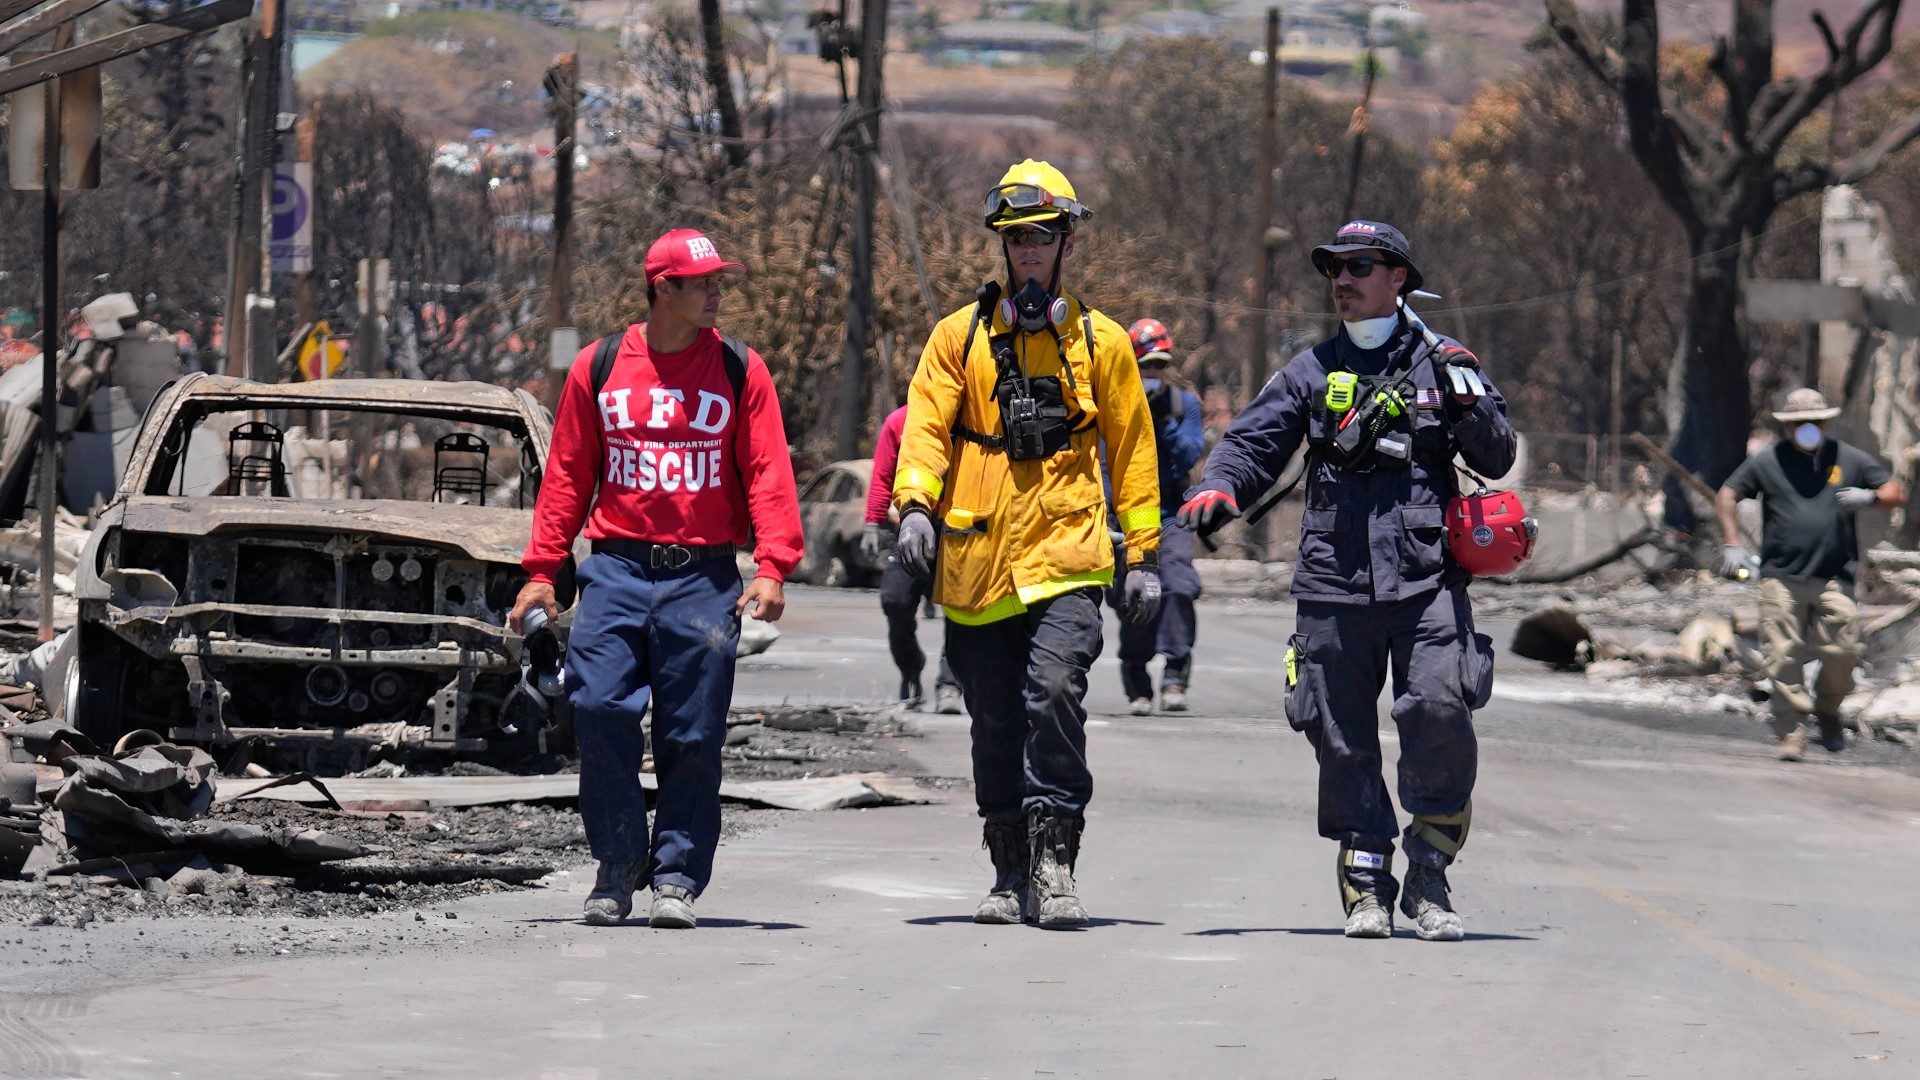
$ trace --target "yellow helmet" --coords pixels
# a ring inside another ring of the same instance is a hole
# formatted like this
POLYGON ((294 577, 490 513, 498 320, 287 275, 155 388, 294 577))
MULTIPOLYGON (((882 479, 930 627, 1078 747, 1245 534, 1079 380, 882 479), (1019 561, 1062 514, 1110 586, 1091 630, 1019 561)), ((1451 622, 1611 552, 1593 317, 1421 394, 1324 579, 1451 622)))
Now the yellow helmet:
POLYGON ((1070 230, 1074 222, 1091 216, 1091 209, 1076 200, 1074 187, 1059 170, 1047 162, 1027 159, 1010 168, 996 185, 988 190, 984 198, 985 225, 996 230, 1022 224, 1055 223, 1070 230))

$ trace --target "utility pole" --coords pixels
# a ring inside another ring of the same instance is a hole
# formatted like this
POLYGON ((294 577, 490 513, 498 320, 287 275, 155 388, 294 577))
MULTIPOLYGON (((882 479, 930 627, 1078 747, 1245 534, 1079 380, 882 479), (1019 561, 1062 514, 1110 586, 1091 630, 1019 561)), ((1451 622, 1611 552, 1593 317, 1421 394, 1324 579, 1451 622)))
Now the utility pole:
POLYGON ((1368 125, 1370 118, 1370 105, 1378 68, 1375 49, 1370 42, 1366 55, 1366 70, 1362 102, 1353 114, 1349 130, 1354 140, 1347 187, 1341 218, 1342 222, 1353 219, 1368 125))
POLYGON ((286 13, 286 0, 263 0, 260 21, 248 36, 242 56, 241 94, 228 298, 225 315, 226 373, 271 380, 275 357, 268 227, 275 176, 280 73, 286 13))
POLYGON ((880 150, 880 114, 883 103, 882 62, 886 47, 886 23, 888 0, 864 0, 862 10, 861 55, 856 101, 856 122, 852 127, 855 187, 855 204, 851 250, 851 279, 849 283, 837 453, 840 458, 856 457, 865 409, 864 358, 871 332, 874 219, 877 185, 877 157, 880 150))
MULTIPOLYGON (((42 239, 42 393, 41 442, 36 500, 41 513, 40 572, 37 577, 38 641, 47 642, 54 640, 55 572, 57 551, 55 542, 58 499, 58 375, 62 318, 60 304, 61 171, 59 80, 50 80, 44 84, 42 239)), ((70 21, 61 24, 55 35, 55 51, 72 46, 74 26, 70 21)))
POLYGON ((1260 376, 1267 365, 1271 266, 1271 254, 1266 233, 1273 223, 1273 175, 1277 153, 1277 87, 1281 13, 1276 6, 1267 10, 1266 45, 1262 118, 1258 159, 1254 280, 1248 306, 1251 310, 1249 350, 1243 358, 1241 406, 1251 401, 1260 388, 1260 376))
POLYGON ((1622 384, 1624 344, 1622 331, 1616 330, 1613 335, 1610 378, 1609 437, 1610 450, 1609 491, 1617 493, 1620 489, 1622 476, 1622 384))
POLYGON ((576 150, 576 119, 578 99, 578 51, 558 56, 543 80, 550 99, 549 108, 555 121, 553 247, 550 281, 550 370, 546 385, 546 404, 557 414, 562 383, 579 350, 579 335, 572 318, 570 288, 571 266, 571 226, 573 194, 573 161, 576 150))

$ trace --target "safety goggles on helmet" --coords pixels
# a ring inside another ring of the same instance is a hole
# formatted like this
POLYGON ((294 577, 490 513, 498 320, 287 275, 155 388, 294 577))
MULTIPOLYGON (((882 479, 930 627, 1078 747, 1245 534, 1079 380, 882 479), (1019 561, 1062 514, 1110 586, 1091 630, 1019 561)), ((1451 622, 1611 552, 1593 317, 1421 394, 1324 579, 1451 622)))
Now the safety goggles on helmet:
POLYGON ((984 203, 986 225, 993 226, 998 218, 1009 212, 1036 211, 1056 211, 1070 220, 1082 219, 1091 216, 1091 209, 1074 199, 1056 195, 1037 185, 1021 183, 1008 183, 987 190, 984 203))

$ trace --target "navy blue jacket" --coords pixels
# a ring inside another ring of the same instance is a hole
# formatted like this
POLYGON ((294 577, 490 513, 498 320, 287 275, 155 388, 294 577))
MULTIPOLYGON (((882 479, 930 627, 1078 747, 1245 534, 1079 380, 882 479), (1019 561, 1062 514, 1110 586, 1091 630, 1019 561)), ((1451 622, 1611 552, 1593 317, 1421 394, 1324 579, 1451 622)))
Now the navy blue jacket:
POLYGON ((1486 393, 1471 407, 1461 407, 1442 391, 1426 346, 1403 319, 1393 338, 1376 350, 1360 350, 1341 327, 1336 337, 1294 357, 1238 416, 1207 460, 1202 480, 1192 491, 1225 490, 1244 508, 1270 488, 1305 438, 1330 437, 1337 418, 1323 408, 1329 365, 1363 375, 1383 375, 1403 350, 1413 346, 1411 402, 1417 402, 1411 465, 1365 473, 1349 472, 1310 452, 1300 547, 1291 590, 1295 599, 1356 604, 1395 601, 1421 595, 1466 576, 1450 559, 1445 538, 1445 504, 1457 494, 1452 460, 1456 452, 1470 469, 1491 478, 1506 474, 1516 459, 1516 437, 1506 415, 1505 401, 1489 379, 1486 393))

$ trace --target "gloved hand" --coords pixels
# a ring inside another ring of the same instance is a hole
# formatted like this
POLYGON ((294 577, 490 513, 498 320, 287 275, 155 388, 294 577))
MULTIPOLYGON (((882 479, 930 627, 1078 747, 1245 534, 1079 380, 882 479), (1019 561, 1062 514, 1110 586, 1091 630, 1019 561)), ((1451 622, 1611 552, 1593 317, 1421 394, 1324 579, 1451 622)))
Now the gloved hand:
POLYGON ((1240 516, 1241 512, 1234 498, 1226 492, 1213 489, 1204 489, 1182 505, 1175 518, 1177 524, 1192 531, 1201 536, 1207 536, 1240 516))
POLYGON ((1750 576, 1756 568, 1756 562, 1750 550, 1743 544, 1736 543, 1724 545, 1721 572, 1726 578, 1741 580, 1743 572, 1750 576))
POLYGON ((1162 588, 1156 567, 1143 564, 1128 571, 1125 579, 1122 608, 1124 615, 1133 626, 1140 627, 1151 625, 1158 615, 1162 604, 1162 588))
POLYGON ((884 539, 881 524, 869 522, 863 526, 859 549, 863 557, 873 562, 879 562, 884 551, 884 539))
POLYGON ((1851 512, 1869 508, 1878 503, 1878 493, 1872 489, 1856 487, 1842 487, 1835 490, 1835 501, 1840 510, 1851 512))
POLYGON ((1436 370, 1445 388, 1452 394, 1453 400, 1461 405, 1469 407, 1476 403, 1485 388, 1480 375, 1480 365, 1476 355, 1463 347, 1452 345, 1443 347, 1436 357, 1436 370))
POLYGON ((934 526, 926 510, 919 507, 910 507, 901 519, 896 554, 904 568, 914 577, 924 579, 931 577, 937 549, 937 539, 934 526))

